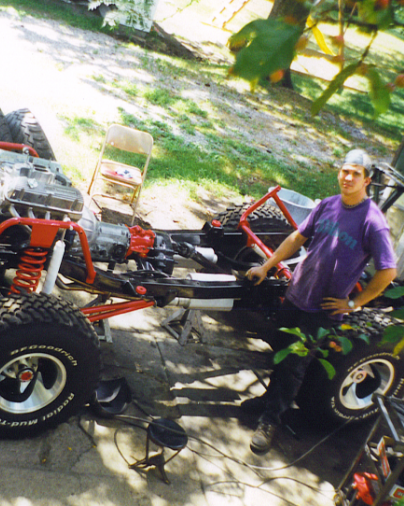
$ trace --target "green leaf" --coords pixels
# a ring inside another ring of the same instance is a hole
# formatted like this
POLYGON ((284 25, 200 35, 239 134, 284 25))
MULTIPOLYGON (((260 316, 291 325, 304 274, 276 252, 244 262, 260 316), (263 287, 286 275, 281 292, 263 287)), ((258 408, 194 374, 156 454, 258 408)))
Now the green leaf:
POLYGON ((371 25, 376 25, 380 29, 386 29, 390 26, 393 21, 393 11, 391 7, 387 1, 385 7, 381 6, 381 2, 377 2, 374 0, 363 0, 360 2, 358 2, 358 13, 361 20, 371 25))
POLYGON ((231 48, 248 44, 237 53, 235 64, 231 70, 231 74, 242 78, 250 82, 255 82, 260 79, 268 77, 277 70, 284 70, 288 69, 295 55, 295 46, 301 34, 300 28, 286 23, 280 19, 259 19, 249 23, 229 39, 229 44, 231 48))
POLYGON ((399 355, 404 348, 404 338, 394 347, 393 354, 395 355, 399 355))
POLYGON ((354 337, 360 339, 364 341, 369 345, 370 343, 370 339, 368 335, 364 333, 360 334, 354 337))
POLYGON ((379 74, 375 68, 370 68, 366 74, 369 82, 369 93, 373 107, 374 107, 376 114, 382 114, 387 111, 390 105, 390 93, 381 79, 379 74))
POLYGON ((356 70, 359 65, 359 61, 346 67, 341 71, 340 71, 320 97, 312 103, 311 109, 311 113, 314 117, 321 110, 334 93, 338 91, 344 83, 347 78, 354 74, 356 70))
POLYGON ((279 329, 280 331, 294 335, 295 335, 304 342, 307 339, 305 334, 301 332, 300 328, 296 327, 297 328, 289 328, 283 327, 279 329))
POLYGON ((347 338, 342 336, 336 336, 336 338, 339 342, 342 348, 342 353, 345 355, 349 353, 352 349, 353 346, 351 341, 347 338))
POLYGON ((300 356, 305 356, 307 355, 309 350, 308 349, 301 341, 296 341, 289 346, 293 353, 294 353, 300 356))
POLYGON ((395 310, 389 313, 389 315, 395 318, 402 320, 404 320, 404 308, 400 308, 400 309, 395 310))
POLYGON ((318 359, 321 364, 322 364, 326 371, 329 379, 332 380, 336 373, 335 369, 332 365, 331 363, 326 360, 322 359, 318 359))
POLYGON ((388 298, 395 299, 397 299, 403 296, 404 294, 404 286, 398 286, 388 290, 383 294, 388 298))
POLYGON ((290 353, 293 353, 298 355, 299 356, 305 356, 307 355, 309 351, 301 341, 296 341, 287 347, 279 351, 274 355, 273 362, 276 365, 286 358, 290 353))
POLYGON ((379 344, 379 346, 384 344, 387 343, 396 343, 400 341, 404 336, 404 327, 400 326, 390 325, 385 330, 383 334, 383 338, 379 344))
POLYGON ((330 331, 331 330, 320 327, 317 332, 317 340, 318 340, 322 339, 330 334, 330 331))
POLYGON ((286 358, 292 351, 290 347, 288 347, 279 351, 274 355, 273 362, 276 366, 278 364, 286 358))
POLYGON ((340 325, 339 329, 343 331, 349 330, 353 330, 355 328, 348 324, 343 324, 341 325, 340 325))
POLYGON ((324 358, 327 358, 329 354, 329 350, 326 350, 319 348, 316 350, 321 353, 324 358))

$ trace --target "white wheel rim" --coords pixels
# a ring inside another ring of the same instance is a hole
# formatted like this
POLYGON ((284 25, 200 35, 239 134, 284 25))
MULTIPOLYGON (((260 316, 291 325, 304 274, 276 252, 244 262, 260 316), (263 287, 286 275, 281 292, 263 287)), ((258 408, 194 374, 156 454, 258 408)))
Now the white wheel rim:
POLYGON ((339 400, 344 407, 350 410, 364 410, 368 408, 373 404, 372 397, 373 393, 386 394, 392 386, 395 376, 395 372, 393 364, 387 360, 379 358, 375 358, 364 362, 351 371, 342 384, 339 391, 339 400))

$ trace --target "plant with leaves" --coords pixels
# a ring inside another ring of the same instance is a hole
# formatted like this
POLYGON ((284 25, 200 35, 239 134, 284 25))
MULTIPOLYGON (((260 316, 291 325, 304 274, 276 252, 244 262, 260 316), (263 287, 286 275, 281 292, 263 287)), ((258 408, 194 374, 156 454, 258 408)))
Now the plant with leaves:
MULTIPOLYGON (((273 360, 275 365, 279 363, 292 353, 302 357, 310 355, 318 359, 324 368, 330 380, 335 376, 336 372, 332 364, 327 359, 331 350, 346 355, 352 350, 353 345, 350 339, 344 333, 350 330, 358 330, 360 327, 354 327, 348 324, 341 324, 336 330, 333 326, 329 329, 319 328, 315 336, 303 333, 300 328, 287 328, 283 327, 278 330, 295 336, 299 339, 276 353, 273 360)), ((354 337, 364 341, 369 345, 369 336, 364 333, 360 333, 354 337)))
MULTIPOLYGON (((395 325, 388 326, 384 331, 382 341, 380 342, 380 346, 386 343, 391 343, 395 345, 393 352, 394 355, 398 355, 404 348, 404 306, 400 306, 388 314, 397 320, 395 325)), ((393 301, 398 301, 404 297, 404 286, 397 286, 385 292, 384 296, 393 301)))
MULTIPOLYGON (((273 82, 278 81, 289 68, 298 51, 304 50, 309 34, 313 35, 324 56, 340 66, 340 70, 324 92, 313 102, 311 110, 313 115, 317 114, 335 92, 341 88, 347 79, 355 74, 364 75, 368 82, 369 96, 376 115, 386 112, 390 105, 390 94, 397 87, 404 87, 404 74, 398 74, 393 83, 384 83, 376 66, 367 64, 366 60, 379 30, 384 30, 396 26, 402 26, 397 17, 403 9, 403 0, 361 0, 356 2, 339 0, 338 4, 333 0, 303 1, 307 10, 306 27, 302 30, 302 20, 292 14, 252 21, 230 37, 229 46, 236 54, 236 60, 230 70, 230 74, 248 80, 253 89, 260 80, 268 79, 273 82), (346 62, 344 57, 346 41, 345 37, 346 31, 353 23, 369 35, 369 43, 363 50, 361 55, 354 60, 346 62), (338 48, 338 54, 334 54, 327 45, 318 26, 322 20, 331 21, 331 14, 338 8, 338 32, 333 41, 338 48)), ((289 4, 302 4, 302 0, 279 0, 278 2, 289 2, 289 4)))

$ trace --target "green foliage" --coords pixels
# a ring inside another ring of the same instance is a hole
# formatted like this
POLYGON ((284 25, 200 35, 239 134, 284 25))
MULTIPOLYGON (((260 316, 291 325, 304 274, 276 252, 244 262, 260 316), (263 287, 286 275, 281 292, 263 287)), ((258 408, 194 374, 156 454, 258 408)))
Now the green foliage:
POLYGON ((311 107, 311 111, 312 115, 316 115, 324 106, 331 96, 339 90, 346 80, 356 72, 359 62, 356 62, 343 69, 329 85, 327 89, 324 92, 318 99, 314 101, 311 107))
POLYGON ((64 117, 61 118, 67 123, 67 125, 64 130, 67 135, 75 141, 79 142, 82 134, 92 135, 98 132, 99 126, 97 122, 90 118, 76 116, 72 118, 64 117))
POLYGON ((370 88, 369 93, 372 104, 375 110, 376 115, 385 113, 388 109, 390 105, 390 93, 386 87, 385 83, 383 83, 379 73, 375 68, 369 68, 366 75, 369 81, 369 86, 370 88))
POLYGON ((237 49, 235 48, 242 47, 237 56, 235 64, 231 70, 231 74, 247 80, 253 83, 269 76, 279 70, 283 70, 288 69, 295 55, 295 46, 300 36, 301 31, 298 27, 286 23, 280 19, 268 19, 266 20, 258 20, 251 22, 244 27, 237 33, 231 36, 229 43, 230 48, 237 49))
POLYGON ((46 19, 55 19, 75 27, 93 31, 102 31, 102 20, 100 17, 90 16, 85 8, 81 9, 78 5, 74 12, 69 5, 51 0, 0 0, 0 9, 11 6, 21 15, 29 14, 36 17, 42 18, 46 12, 46 19))
MULTIPOLYGON (((270 18, 266 20, 257 20, 248 24, 230 38, 229 45, 235 52, 242 48, 237 54, 235 64, 230 70, 230 74, 247 79, 253 88, 260 79, 266 78, 278 70, 285 70, 289 68, 294 57, 295 49, 301 32, 298 27, 286 23, 281 19, 270 18)), ((339 92, 347 78, 353 75, 359 66, 363 65, 369 55, 370 49, 379 30, 386 30, 394 25, 395 21, 402 9, 401 3, 397 0, 364 0, 356 3, 358 22, 362 31, 373 35, 369 45, 361 50, 361 55, 354 63, 350 63, 350 58, 346 59, 348 65, 340 71, 327 88, 314 102, 312 106, 312 114, 317 114, 325 105, 332 96, 339 92)), ((369 84, 369 96, 373 110, 373 117, 386 113, 391 104, 391 91, 395 90, 393 84, 386 85, 377 70, 373 68, 366 74, 369 84)), ((335 3, 329 2, 315 2, 312 7, 310 15, 311 20, 315 19, 316 23, 311 23, 306 30, 307 34, 311 29, 317 38, 323 37, 317 26, 317 22, 325 18, 330 19, 330 11, 335 10, 335 3)), ((336 57, 335 62, 344 66, 348 49, 343 38, 342 42, 344 58, 341 54, 336 57)), ((348 23, 352 23, 352 17, 347 18, 347 14, 341 10, 340 14, 342 21, 341 29, 345 31, 348 23)), ((325 44, 320 44, 321 50, 328 52, 325 44)), ((378 62, 379 67, 383 62, 378 62)))
POLYGON ((151 89, 147 89, 143 94, 144 98, 145 98, 153 104, 158 105, 164 107, 171 105, 176 102, 176 97, 172 95, 170 91, 164 88, 155 88, 151 89))
POLYGON ((403 320, 404 320, 404 308, 400 308, 396 310, 395 310, 390 313, 390 317, 391 316, 398 319, 403 320))
POLYGON ((403 327, 391 325, 386 328, 383 335, 383 344, 388 343, 395 343, 399 340, 404 336, 404 331, 403 327))
POLYGON ((358 2, 358 12, 360 17, 362 21, 371 25, 376 25, 380 29, 386 29, 393 23, 393 19, 394 13, 390 2, 382 2, 375 0, 363 0, 360 2, 358 2))
MULTIPOLYGON (((379 345, 387 344, 386 343, 395 345, 393 352, 397 356, 404 348, 404 323, 398 323, 394 325, 389 325, 384 331, 382 340, 379 345)), ((399 286, 385 292, 385 297, 390 298, 394 300, 398 299, 404 295, 404 287, 399 286)), ((390 313, 391 316, 398 319, 399 321, 404 322, 404 308, 400 308, 390 313)))
POLYGON ((325 360, 320 358, 319 361, 322 364, 326 371, 328 378, 331 379, 335 376, 336 372, 334 367, 333 367, 331 363, 325 360))
POLYGON ((404 287, 402 286, 397 286, 393 288, 386 291, 384 295, 388 298, 393 299, 398 299, 404 295, 404 287))
POLYGON ((146 184, 185 181, 189 187, 199 184, 219 192, 227 193, 231 191, 251 195, 258 198, 267 192, 269 181, 275 181, 283 186, 294 188, 312 198, 319 198, 319 185, 324 195, 335 193, 336 180, 334 171, 326 171, 315 176, 307 178, 307 167, 300 168, 283 163, 267 153, 241 139, 237 141, 219 134, 214 127, 205 133, 206 143, 202 146, 184 140, 185 135, 201 131, 201 127, 193 124, 188 117, 180 114, 176 120, 177 128, 181 128, 182 135, 174 134, 171 123, 152 120, 143 121, 121 109, 121 121, 125 125, 147 131, 154 136, 155 146, 146 184))
MULTIPOLYGON (((330 380, 335 376, 336 372, 332 364, 327 359, 331 348, 336 352, 341 352, 345 355, 349 353, 353 347, 352 341, 347 336, 342 335, 345 331, 357 329, 349 325, 341 325, 338 329, 338 334, 335 328, 325 329, 320 327, 317 332, 316 336, 303 333, 300 328, 287 328, 283 327, 278 330, 295 336, 299 339, 287 347, 275 353, 273 361, 276 366, 282 361, 291 353, 304 357, 308 355, 312 355, 316 357, 322 365, 326 371, 327 375, 330 380)), ((363 334, 358 337, 369 343, 367 336, 363 334), (363 339, 364 335, 367 339, 363 339)))

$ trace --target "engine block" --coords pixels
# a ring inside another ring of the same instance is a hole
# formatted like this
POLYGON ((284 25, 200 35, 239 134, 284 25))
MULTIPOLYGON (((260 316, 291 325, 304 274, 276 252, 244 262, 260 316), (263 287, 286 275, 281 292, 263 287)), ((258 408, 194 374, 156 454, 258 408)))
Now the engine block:
POLYGON ((72 221, 78 221, 81 217, 84 204, 83 198, 79 190, 73 187, 70 181, 63 173, 59 163, 24 155, 2 151, 0 167, 0 210, 3 217, 14 216, 61 220, 68 219, 72 221))

